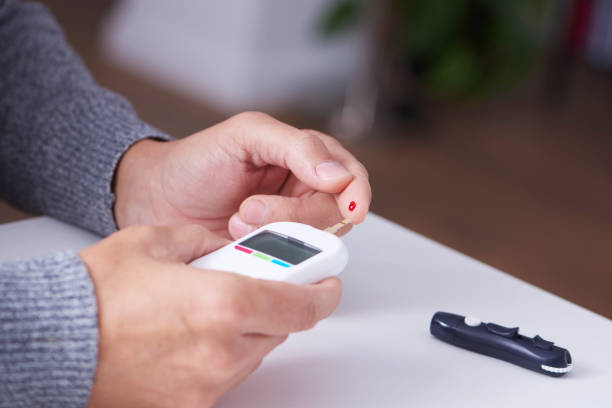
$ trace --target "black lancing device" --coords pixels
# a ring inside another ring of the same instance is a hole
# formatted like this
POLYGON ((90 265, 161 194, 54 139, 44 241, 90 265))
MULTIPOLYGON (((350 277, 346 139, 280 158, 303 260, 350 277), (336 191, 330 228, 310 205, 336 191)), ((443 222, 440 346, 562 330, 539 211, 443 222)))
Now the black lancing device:
POLYGON ((485 323, 477 319, 444 312, 436 312, 433 317, 430 324, 430 331, 432 335, 443 341, 469 350, 500 359, 549 376, 559 377, 570 371, 572 367, 572 360, 570 354, 566 349, 556 346, 550 341, 545 340, 538 335, 532 338, 521 335, 518 327, 508 328, 492 323, 485 323))

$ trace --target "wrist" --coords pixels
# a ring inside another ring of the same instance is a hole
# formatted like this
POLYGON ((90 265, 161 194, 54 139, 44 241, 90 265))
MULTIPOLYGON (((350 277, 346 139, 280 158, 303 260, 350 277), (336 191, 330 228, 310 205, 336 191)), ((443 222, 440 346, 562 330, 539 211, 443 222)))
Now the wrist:
POLYGON ((118 163, 112 188, 115 198, 113 211, 118 230, 134 224, 150 224, 152 220, 151 204, 160 181, 158 166, 170 142, 163 142, 150 139, 144 139, 132 145, 124 154, 118 163))

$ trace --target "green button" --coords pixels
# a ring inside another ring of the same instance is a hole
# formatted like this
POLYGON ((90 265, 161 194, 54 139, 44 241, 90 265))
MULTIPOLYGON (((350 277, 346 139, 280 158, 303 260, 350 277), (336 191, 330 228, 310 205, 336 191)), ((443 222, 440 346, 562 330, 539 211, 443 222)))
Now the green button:
POLYGON ((253 252, 253 255, 261 259, 268 261, 272 258, 268 256, 257 252, 253 252))

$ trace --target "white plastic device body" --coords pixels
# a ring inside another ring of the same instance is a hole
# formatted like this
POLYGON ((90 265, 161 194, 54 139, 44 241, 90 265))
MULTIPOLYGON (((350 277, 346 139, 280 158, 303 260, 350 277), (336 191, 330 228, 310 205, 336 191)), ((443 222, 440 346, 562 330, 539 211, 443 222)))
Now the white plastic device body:
POLYGON ((302 284, 315 283, 327 277, 338 275, 346 266, 348 259, 348 252, 342 241, 335 235, 304 224, 292 222, 278 222, 266 225, 235 241, 213 252, 193 261, 190 265, 199 268, 227 271, 255 278, 302 284))

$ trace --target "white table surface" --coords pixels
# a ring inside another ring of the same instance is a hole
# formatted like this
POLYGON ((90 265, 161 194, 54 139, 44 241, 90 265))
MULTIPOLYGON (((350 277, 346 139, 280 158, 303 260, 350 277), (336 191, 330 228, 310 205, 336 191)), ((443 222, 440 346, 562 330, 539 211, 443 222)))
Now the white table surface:
MULTIPOLYGON (((355 228, 344 238, 350 253, 349 265, 343 273, 344 297, 336 313, 310 331, 295 335, 271 354, 254 374, 218 402, 217 407, 461 407, 612 407, 612 321, 510 276, 377 216, 371 214, 365 223, 355 228), (538 334, 570 350, 574 363, 574 370, 562 378, 553 378, 446 344, 432 337, 428 330, 431 317, 438 310, 475 316, 504 325, 520 325, 522 334, 531 336, 538 334)), ((46 217, 0 225, 0 260, 15 259, 67 248, 79 249, 97 240, 96 236, 46 217)))

